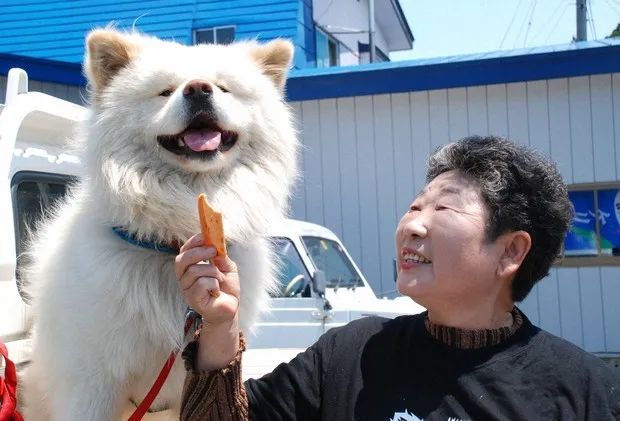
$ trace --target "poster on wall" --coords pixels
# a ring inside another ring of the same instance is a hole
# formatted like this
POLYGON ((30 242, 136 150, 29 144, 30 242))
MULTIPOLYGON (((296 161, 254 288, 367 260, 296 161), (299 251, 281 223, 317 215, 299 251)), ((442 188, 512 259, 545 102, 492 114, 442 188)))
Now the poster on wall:
POLYGON ((596 231, 594 191, 573 191, 569 193, 569 197, 574 207, 575 213, 571 226, 564 243, 564 256, 594 256, 598 254, 596 231))
POLYGON ((598 190, 598 198, 600 234, 600 238, 601 254, 606 255, 612 255, 616 256, 620 255, 620 189, 598 190))

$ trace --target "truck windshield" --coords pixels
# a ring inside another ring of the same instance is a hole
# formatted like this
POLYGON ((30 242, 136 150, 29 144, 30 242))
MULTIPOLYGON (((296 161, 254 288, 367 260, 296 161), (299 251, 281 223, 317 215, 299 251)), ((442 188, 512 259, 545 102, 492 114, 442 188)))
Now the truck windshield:
POLYGON ((273 297, 310 297, 310 276, 296 248, 291 240, 287 238, 276 237, 271 239, 275 251, 279 258, 277 291, 271 294, 273 297))
POLYGON ((364 286, 360 276, 338 242, 319 237, 303 236, 302 240, 317 269, 322 270, 325 274, 327 282, 326 287, 331 288, 354 288, 360 286, 364 286))

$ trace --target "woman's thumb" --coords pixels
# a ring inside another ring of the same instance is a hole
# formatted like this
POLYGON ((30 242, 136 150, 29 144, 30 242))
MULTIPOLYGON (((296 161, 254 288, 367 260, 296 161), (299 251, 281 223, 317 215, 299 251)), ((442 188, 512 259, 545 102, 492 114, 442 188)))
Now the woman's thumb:
POLYGON ((233 272, 237 272, 237 267, 234 261, 233 261, 226 255, 224 256, 216 256, 211 259, 211 261, 220 271, 224 273, 233 272))

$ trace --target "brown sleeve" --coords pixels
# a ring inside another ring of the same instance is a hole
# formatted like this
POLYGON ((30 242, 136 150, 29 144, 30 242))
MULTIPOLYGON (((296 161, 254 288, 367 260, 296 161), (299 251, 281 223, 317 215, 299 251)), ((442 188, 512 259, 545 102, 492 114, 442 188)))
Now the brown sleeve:
POLYGON ((180 421, 248 421, 248 403, 241 375, 241 356, 245 348, 245 341, 241 334, 238 353, 228 366, 222 369, 213 371, 197 371, 195 366, 198 344, 197 339, 189 343, 182 354, 187 372, 183 390, 180 421))

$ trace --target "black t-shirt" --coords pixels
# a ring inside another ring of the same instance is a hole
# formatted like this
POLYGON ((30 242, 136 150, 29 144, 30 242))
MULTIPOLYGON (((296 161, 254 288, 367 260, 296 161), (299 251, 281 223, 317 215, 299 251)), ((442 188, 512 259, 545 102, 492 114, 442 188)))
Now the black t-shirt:
POLYGON ((370 420, 375 421, 452 420, 620 420, 620 380, 606 364, 596 357, 563 340, 535 327, 524 317, 523 326, 503 344, 476 350, 463 350, 444 345, 430 336, 424 324, 425 314, 389 319, 370 317, 354 321, 343 327, 331 329, 311 347, 288 363, 279 365, 273 372, 257 380, 248 380, 245 384, 250 406, 250 419, 270 421, 285 420, 370 420))

